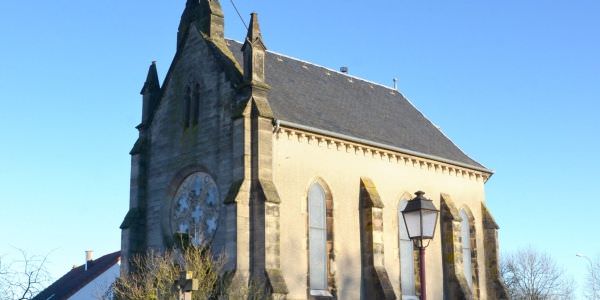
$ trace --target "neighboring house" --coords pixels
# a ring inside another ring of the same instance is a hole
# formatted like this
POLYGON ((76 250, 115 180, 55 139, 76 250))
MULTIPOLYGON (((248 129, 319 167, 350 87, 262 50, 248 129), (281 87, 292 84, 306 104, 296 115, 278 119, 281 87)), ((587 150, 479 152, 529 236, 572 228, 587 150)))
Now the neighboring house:
POLYGON ((109 288, 115 281, 119 277, 121 260, 120 251, 105 255, 95 260, 93 259, 91 251, 86 251, 86 264, 74 268, 36 296, 33 300, 65 300, 63 299, 75 300, 106 299, 101 297, 111 294, 109 288))
MULTIPOLYGON (((138 126, 139 137, 132 150, 130 209, 122 224, 123 272, 128 272, 128 258, 151 249, 162 250, 172 246, 177 233, 187 233, 197 245, 211 246, 213 252, 227 258, 227 268, 239 284, 246 284, 250 278, 266 283, 276 298, 299 299, 416 299, 419 295, 418 261, 412 242, 408 240, 401 212, 416 191, 423 190, 441 211, 435 237, 427 249, 427 288, 431 299, 502 299, 506 293, 498 273, 497 226, 485 204, 484 186, 492 172, 465 154, 397 90, 304 61, 266 50, 256 14, 252 14, 247 36, 242 43, 225 39, 223 14, 218 0, 188 0, 179 25, 176 55, 161 87, 155 62, 151 65, 143 89, 142 123, 138 126)), ((370 54, 366 58, 379 59, 370 54)))

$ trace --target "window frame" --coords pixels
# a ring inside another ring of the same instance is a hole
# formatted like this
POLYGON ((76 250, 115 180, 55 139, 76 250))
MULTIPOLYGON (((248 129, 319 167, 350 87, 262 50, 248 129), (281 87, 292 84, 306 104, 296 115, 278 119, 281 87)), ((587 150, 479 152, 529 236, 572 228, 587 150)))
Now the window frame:
POLYGON ((397 206, 398 210, 397 214, 398 218, 398 254, 400 266, 399 275, 400 273, 400 287, 402 294, 402 299, 414 300, 418 300, 419 298, 417 294, 417 278, 416 271, 417 265, 415 261, 415 250, 414 243, 408 236, 406 225, 403 218, 402 211, 406 206, 411 198, 410 194, 406 193, 400 199, 397 206), (405 274, 403 266, 408 257, 403 257, 404 253, 403 252, 403 243, 409 242, 411 246, 410 257, 409 261, 411 265, 409 274, 405 274), (410 282, 407 284, 412 284, 412 292, 415 294, 405 294, 405 285, 406 275, 410 275, 410 282), (404 230, 404 236, 407 238, 403 238, 402 231, 404 230))
POLYGON ((308 197, 308 219, 309 265, 310 286, 311 294, 315 291, 324 291, 328 290, 327 275, 328 271, 327 264, 327 228, 326 205, 325 192, 321 185, 317 183, 313 183, 309 188, 308 197), (320 260, 323 264, 318 264, 313 260, 321 255, 320 260), (318 274, 320 281, 314 277, 318 274), (318 245, 313 244, 318 243, 318 245))
POLYGON ((190 114, 192 98, 192 92, 190 86, 188 85, 185 90, 184 100, 183 109, 183 125, 184 129, 186 129, 190 127, 191 123, 190 114))
POLYGON ((306 234, 307 252, 307 294, 309 299, 325 299, 334 297, 336 288, 335 279, 335 275, 332 271, 334 260, 333 225, 333 199, 328 185, 322 179, 318 178, 310 182, 306 191, 306 224, 307 228, 306 234), (324 216, 324 221, 323 225, 325 239, 322 245, 324 251, 325 275, 325 282, 321 282, 321 286, 314 287, 311 283, 311 233, 311 205, 310 198, 311 190, 316 187, 320 188, 322 205, 324 216))
POLYGON ((191 95, 191 117, 190 115, 191 121, 191 125, 194 126, 198 125, 200 117, 200 84, 196 83, 194 87, 193 93, 191 95))
POLYGON ((475 225, 475 219, 471 211, 467 206, 463 206, 459 211, 459 216, 461 219, 461 228, 460 239, 461 243, 460 247, 461 251, 461 255, 463 262, 463 274, 469 289, 471 290, 476 298, 479 298, 479 278, 477 242, 477 237, 475 225), (467 264, 465 264, 465 260, 469 260, 470 270, 470 277, 467 273, 467 264), (465 248, 465 240, 468 237, 469 248, 465 248), (465 252, 466 249, 470 249, 467 256, 465 252))

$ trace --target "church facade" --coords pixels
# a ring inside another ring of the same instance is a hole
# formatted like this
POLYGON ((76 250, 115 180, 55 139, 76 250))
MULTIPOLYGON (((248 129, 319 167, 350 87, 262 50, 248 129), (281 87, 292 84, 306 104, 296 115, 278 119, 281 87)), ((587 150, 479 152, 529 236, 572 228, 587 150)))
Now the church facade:
POLYGON ((130 208, 122 225, 122 272, 128 272, 128 259, 149 249, 161 250, 170 247, 178 233, 188 234, 196 245, 210 245, 213 252, 223 254, 236 282, 244 284, 252 278, 264 280, 274 296, 287 299, 419 299, 419 265, 416 249, 407 237, 401 211, 416 191, 424 191, 440 211, 436 234, 427 249, 427 288, 430 299, 506 299, 507 295, 498 271, 498 228, 486 206, 484 186, 492 172, 466 155, 457 147, 396 90, 267 50, 256 14, 252 14, 245 42, 241 43, 224 38, 224 17, 218 0, 188 0, 179 25, 176 54, 163 83, 159 82, 155 62, 151 65, 141 93, 143 97, 142 122, 138 127, 139 137, 132 150, 130 208))

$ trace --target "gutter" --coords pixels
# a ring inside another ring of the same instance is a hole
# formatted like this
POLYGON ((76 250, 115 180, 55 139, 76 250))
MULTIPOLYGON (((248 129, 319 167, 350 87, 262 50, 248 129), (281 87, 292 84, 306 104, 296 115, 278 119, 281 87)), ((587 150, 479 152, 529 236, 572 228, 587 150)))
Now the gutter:
POLYGON ((448 159, 433 155, 426 154, 415 151, 379 143, 368 140, 337 133, 312 127, 278 119, 273 122, 279 125, 298 129, 311 132, 349 141, 362 144, 402 153, 419 157, 453 165, 470 169, 487 173, 491 176, 495 172, 486 168, 472 165, 448 159))

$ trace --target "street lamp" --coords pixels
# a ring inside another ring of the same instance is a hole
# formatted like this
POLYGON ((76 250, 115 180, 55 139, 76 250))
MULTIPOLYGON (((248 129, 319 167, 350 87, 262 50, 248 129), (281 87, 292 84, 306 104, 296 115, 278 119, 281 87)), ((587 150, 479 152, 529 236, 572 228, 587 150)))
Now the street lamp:
POLYGON ((424 197, 425 192, 419 191, 415 193, 416 197, 408 202, 405 208, 402 212, 403 217, 408 233, 409 238, 412 240, 419 249, 420 265, 420 274, 421 284, 420 288, 421 296, 421 300, 426 300, 425 248, 429 245, 430 240, 434 237, 439 211, 435 206, 431 200, 424 197))

